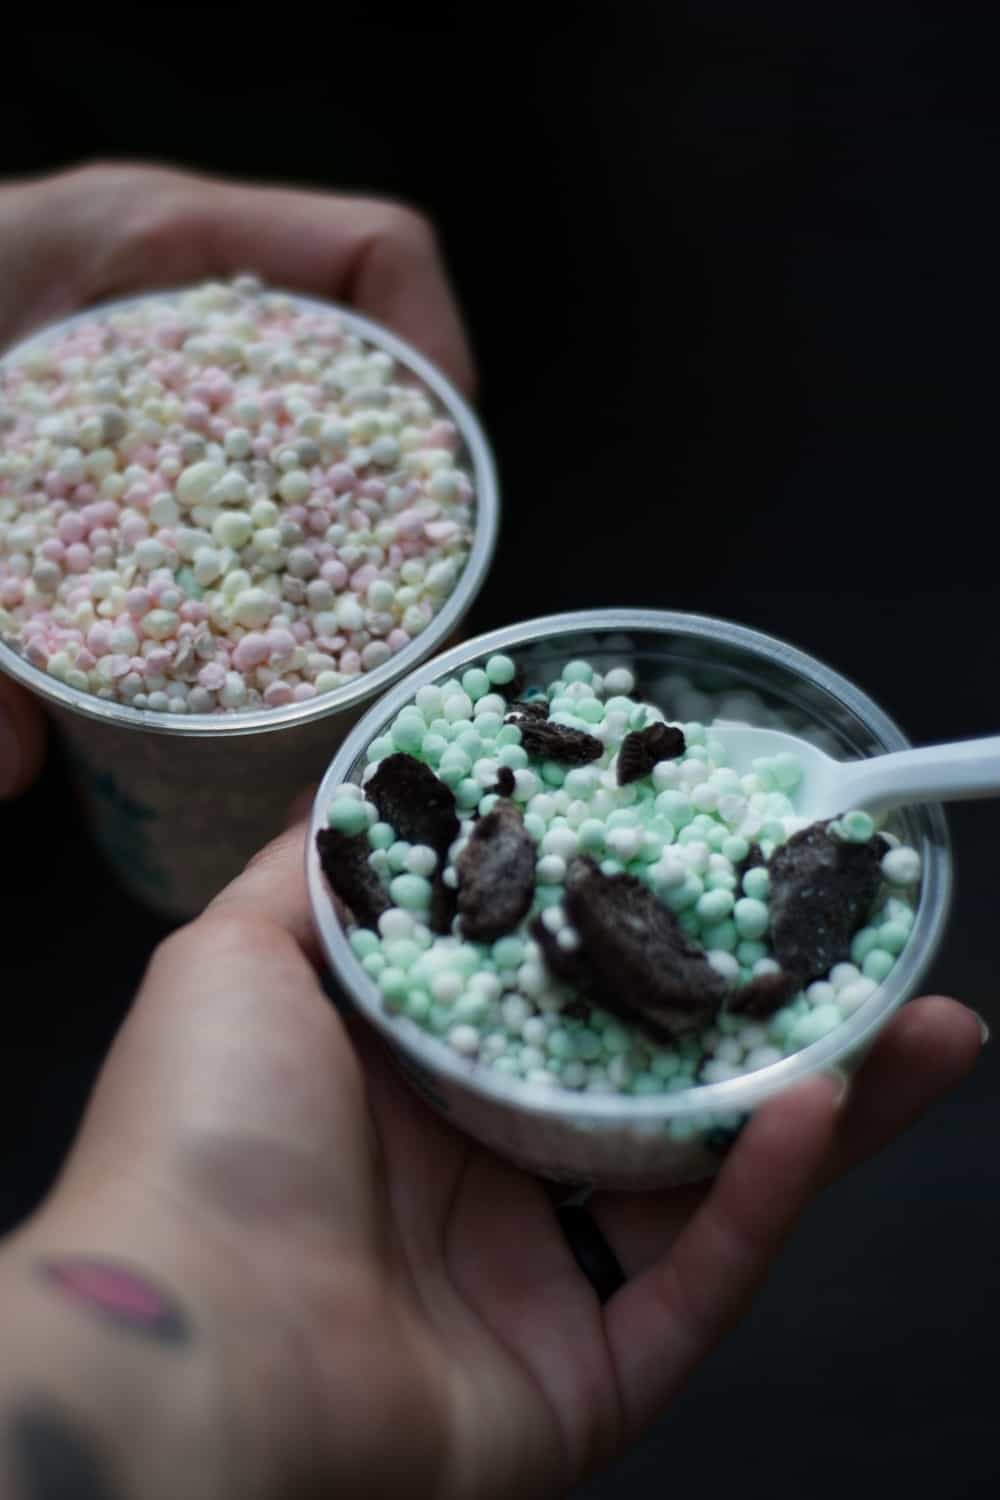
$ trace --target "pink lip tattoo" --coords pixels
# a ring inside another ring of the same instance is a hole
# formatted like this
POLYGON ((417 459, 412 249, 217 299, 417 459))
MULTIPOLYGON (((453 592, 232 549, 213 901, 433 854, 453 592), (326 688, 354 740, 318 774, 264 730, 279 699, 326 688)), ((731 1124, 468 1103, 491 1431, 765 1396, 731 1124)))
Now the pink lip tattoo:
POLYGON ((163 1293, 142 1274, 127 1267, 89 1257, 65 1257, 39 1263, 40 1274, 63 1294, 85 1306, 104 1320, 169 1343, 184 1343, 190 1336, 189 1323, 174 1300, 163 1293))

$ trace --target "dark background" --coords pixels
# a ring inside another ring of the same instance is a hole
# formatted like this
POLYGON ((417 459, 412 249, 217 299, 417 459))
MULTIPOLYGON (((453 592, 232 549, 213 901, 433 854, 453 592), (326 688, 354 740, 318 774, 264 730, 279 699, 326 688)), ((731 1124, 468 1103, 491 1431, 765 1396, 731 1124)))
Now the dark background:
MULTIPOLYGON (((719 4, 488 8, 494 25, 471 21, 475 6, 400 23, 359 4, 331 7, 326 29, 299 10, 286 40, 245 10, 147 7, 73 29, 6 27, 7 75, 0 97, 0 166, 6 176, 98 156, 150 157, 238 175, 403 195, 436 219, 481 362, 481 412, 497 449, 506 507, 497 567, 469 622, 478 629, 549 610, 615 603, 701 609, 771 630, 816 653, 864 685, 917 741, 997 731, 996 365, 996 49, 978 10, 964 6, 719 4)), ((954 1098, 811 1210, 744 1328, 704 1367, 652 1437, 579 1496, 657 1495, 678 1485, 755 1500, 823 1500, 844 1494, 965 1497, 995 1489, 1000 1214, 996 1053, 954 1098)), ((30 1210, 56 1169, 95 1069, 161 929, 116 890, 87 843, 54 758, 40 787, 1 817, 0 848, 7 877, 3 999, 8 1038, 0 1088, 9 1119, 0 1137, 0 1229, 30 1210)), ((959 886, 951 934, 934 981, 1000 1021, 992 956, 1000 811, 984 803, 953 813, 959 886)))

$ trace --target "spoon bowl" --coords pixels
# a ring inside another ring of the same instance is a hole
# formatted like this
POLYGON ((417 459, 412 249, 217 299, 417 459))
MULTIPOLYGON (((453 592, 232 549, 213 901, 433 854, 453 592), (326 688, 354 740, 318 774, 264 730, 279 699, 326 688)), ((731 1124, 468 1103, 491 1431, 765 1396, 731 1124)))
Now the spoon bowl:
POLYGON ((795 795, 798 813, 811 822, 834 817, 854 809, 879 813, 904 804, 984 798, 1000 795, 1000 736, 969 740, 902 751, 856 760, 838 761, 810 742, 786 732, 716 719, 711 730, 726 748, 728 764, 741 775, 753 771, 758 760, 793 756, 801 776, 795 795))

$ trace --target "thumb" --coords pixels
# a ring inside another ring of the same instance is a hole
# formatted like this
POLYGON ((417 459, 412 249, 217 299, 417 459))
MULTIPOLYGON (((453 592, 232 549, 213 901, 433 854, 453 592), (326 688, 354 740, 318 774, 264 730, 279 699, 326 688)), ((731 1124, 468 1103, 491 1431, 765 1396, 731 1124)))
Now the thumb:
POLYGON ((362 1072, 347 1033, 303 949, 310 927, 304 876, 304 828, 300 825, 277 840, 192 923, 168 937, 156 952, 134 1005, 105 1065, 61 1185, 70 1202, 91 1201, 111 1181, 156 1181, 172 1197, 229 1230, 240 1221, 257 1233, 292 1232, 306 1221, 331 1227, 340 1208, 353 1237, 369 1234, 375 1217, 371 1172, 375 1152, 362 1072))
POLYGON ((0 798, 12 797, 24 791, 40 770, 44 751, 44 723, 39 706, 31 696, 10 680, 0 675, 0 798))

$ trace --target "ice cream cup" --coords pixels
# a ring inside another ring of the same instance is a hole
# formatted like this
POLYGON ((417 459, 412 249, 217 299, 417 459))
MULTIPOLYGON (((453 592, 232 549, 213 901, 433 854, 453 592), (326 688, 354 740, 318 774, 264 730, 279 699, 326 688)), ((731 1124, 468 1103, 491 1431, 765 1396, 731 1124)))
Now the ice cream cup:
POLYGON ((421 686, 445 679, 498 651, 525 668, 529 682, 546 683, 571 659, 584 658, 602 672, 621 665, 634 669, 642 692, 673 718, 768 723, 816 740, 841 758, 864 757, 908 747, 901 730, 861 689, 817 660, 782 641, 723 620, 679 613, 608 608, 531 620, 480 636, 424 664, 371 708, 338 748, 316 798, 307 855, 307 874, 315 922, 334 977, 352 1007, 381 1034, 397 1065, 428 1102, 459 1128, 518 1165, 555 1180, 618 1189, 646 1189, 710 1177, 751 1113, 767 1099, 814 1074, 851 1071, 860 1063, 881 1027, 922 982, 942 938, 951 902, 952 865, 946 818, 936 804, 902 809, 892 826, 922 854, 923 874, 915 923, 908 943, 891 974, 857 1010, 821 1040, 749 1075, 661 1095, 585 1094, 506 1077, 463 1056, 404 1017, 387 1014, 379 990, 352 952, 318 861, 314 835, 324 826, 333 788, 346 781, 361 781, 366 749, 421 686))
MULTIPOLYGON (((337 312, 345 328, 391 355, 433 393, 459 431, 459 455, 471 474, 476 490, 476 521, 469 555, 455 588, 426 628, 385 664, 307 702, 243 713, 171 715, 137 709, 74 689, 26 661, 12 648, 0 642, 0 668, 42 700, 59 734, 96 839, 124 886, 141 901, 170 918, 184 919, 197 913, 280 828, 293 798, 322 774, 331 754, 368 703, 450 640, 483 584, 495 548, 499 511, 496 471, 489 444, 472 409, 440 371, 410 345, 373 321, 330 303, 290 294, 304 308, 337 312)), ((4 356, 5 360, 74 323, 142 299, 130 298, 93 309, 45 329, 4 356)))

